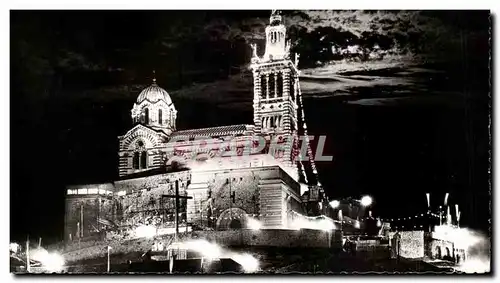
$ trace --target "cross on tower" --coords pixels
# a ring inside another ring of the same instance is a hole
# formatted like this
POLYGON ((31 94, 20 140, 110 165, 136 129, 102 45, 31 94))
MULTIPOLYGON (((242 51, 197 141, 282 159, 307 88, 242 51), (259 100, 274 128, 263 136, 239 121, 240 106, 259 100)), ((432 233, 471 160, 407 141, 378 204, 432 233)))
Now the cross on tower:
MULTIPOLYGON (((175 195, 162 195, 163 198, 174 198, 175 200, 175 239, 177 240, 178 235, 179 231, 179 218, 178 220, 179 214, 179 200, 182 199, 192 199, 192 197, 186 195, 184 196, 179 195, 179 180, 176 180, 175 183, 175 195)), ((186 227, 187 225, 187 220, 186 222, 186 227)))

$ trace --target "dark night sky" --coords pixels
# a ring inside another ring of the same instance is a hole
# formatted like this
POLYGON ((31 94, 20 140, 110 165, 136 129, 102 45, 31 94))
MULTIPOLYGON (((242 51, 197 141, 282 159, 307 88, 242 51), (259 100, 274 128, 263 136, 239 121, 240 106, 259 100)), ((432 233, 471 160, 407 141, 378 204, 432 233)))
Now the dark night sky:
MULTIPOLYGON (((489 227, 489 103, 489 13, 485 11, 397 12, 351 11, 284 11, 294 50, 301 54, 300 65, 303 75, 301 79, 310 134, 327 136, 326 152, 334 156, 334 162, 318 164, 321 180, 331 198, 369 194, 375 198, 374 214, 385 217, 410 216, 426 210, 425 192, 431 192, 431 200, 435 206, 440 204, 446 192, 450 192, 450 203, 460 203, 463 225, 485 230, 489 227)), ((11 239, 22 239, 29 233, 32 237, 42 236, 50 242, 62 238, 65 184, 111 181, 117 177, 117 137, 131 127, 130 110, 140 90, 151 82, 151 70, 156 69, 159 84, 169 92, 179 112, 178 129, 252 122, 251 75, 246 69, 251 53, 249 42, 257 42, 262 51, 264 29, 270 11, 102 11, 36 11, 12 11, 11 16, 11 200, 11 239)))

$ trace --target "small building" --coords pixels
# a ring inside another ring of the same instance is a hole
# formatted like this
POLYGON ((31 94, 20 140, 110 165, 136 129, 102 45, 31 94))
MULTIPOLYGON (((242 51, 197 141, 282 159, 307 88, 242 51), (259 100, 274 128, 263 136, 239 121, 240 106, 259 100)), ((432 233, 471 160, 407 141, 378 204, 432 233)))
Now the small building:
POLYGON ((457 228, 447 225, 437 226, 435 232, 417 231, 404 231, 390 232, 389 235, 392 254, 391 252, 393 258, 400 256, 405 258, 416 259, 445 260, 457 263, 461 263, 467 259, 465 247, 460 246, 452 237, 446 237, 446 233, 441 232, 444 230, 452 230, 457 228))

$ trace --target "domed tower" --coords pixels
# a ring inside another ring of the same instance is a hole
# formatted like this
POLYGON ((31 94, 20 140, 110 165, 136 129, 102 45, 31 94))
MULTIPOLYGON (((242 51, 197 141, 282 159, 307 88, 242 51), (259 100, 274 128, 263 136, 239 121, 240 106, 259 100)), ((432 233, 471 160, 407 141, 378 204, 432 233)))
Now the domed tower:
POLYGON ((176 120, 177 112, 168 92, 156 84, 156 78, 153 78, 153 83, 142 91, 139 95, 136 102, 131 110, 131 114, 134 124, 140 124, 154 129, 163 131, 165 134, 170 135, 176 128, 176 120))
POLYGON ((157 85, 154 77, 153 83, 142 91, 139 95, 131 110, 131 114, 134 125, 129 131, 122 136, 119 136, 119 176, 124 176, 149 170, 159 168, 163 165, 164 147, 169 138, 170 134, 176 129, 176 120, 177 112, 167 91, 157 85))

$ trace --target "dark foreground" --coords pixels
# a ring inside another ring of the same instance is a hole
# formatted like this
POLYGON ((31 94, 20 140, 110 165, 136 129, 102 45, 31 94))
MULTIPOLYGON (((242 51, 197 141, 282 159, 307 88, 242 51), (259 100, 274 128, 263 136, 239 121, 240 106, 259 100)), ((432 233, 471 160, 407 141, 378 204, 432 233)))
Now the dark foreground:
MULTIPOLYGON (((306 273, 323 274, 370 273, 436 273, 452 272, 452 269, 439 268, 419 260, 395 259, 390 259, 386 256, 362 253, 354 254, 340 253, 325 249, 294 249, 272 248, 249 248, 245 249, 233 249, 233 251, 239 251, 251 254, 259 260, 259 271, 254 273, 264 274, 268 273, 281 274, 306 273)), ((198 258, 196 259, 180 260, 174 261, 173 273, 182 274, 244 273, 246 268, 229 258, 210 260, 198 258)), ((131 254, 113 255, 111 259, 110 273, 141 273, 156 273, 170 274, 170 261, 145 261, 139 253, 131 254)), ((73 273, 107 273, 107 258, 103 257, 68 264, 66 272, 73 273)))

